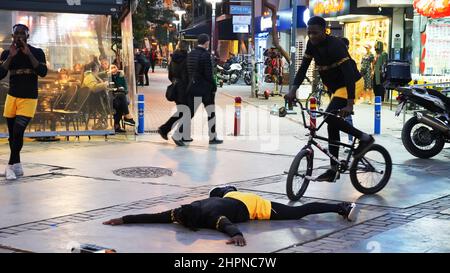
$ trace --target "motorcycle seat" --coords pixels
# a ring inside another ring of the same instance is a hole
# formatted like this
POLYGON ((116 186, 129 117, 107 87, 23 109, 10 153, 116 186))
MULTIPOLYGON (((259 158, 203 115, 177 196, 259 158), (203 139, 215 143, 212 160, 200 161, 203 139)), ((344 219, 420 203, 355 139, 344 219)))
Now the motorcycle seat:
POLYGON ((443 101, 443 103, 448 107, 446 108, 450 109, 450 97, 448 97, 441 92, 434 89, 427 88, 423 87, 414 87, 415 90, 423 94, 427 94, 427 93, 432 96, 436 97, 443 101))

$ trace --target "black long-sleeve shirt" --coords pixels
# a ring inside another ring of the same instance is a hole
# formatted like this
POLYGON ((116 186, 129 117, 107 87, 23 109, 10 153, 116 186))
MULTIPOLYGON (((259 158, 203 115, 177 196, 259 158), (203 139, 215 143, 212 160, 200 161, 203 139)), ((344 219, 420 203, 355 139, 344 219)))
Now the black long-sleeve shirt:
MULTIPOLYGON (((196 224, 198 228, 205 228, 216 229, 232 237, 236 235, 242 235, 241 231, 232 223, 245 222, 249 220, 249 213, 245 204, 237 199, 229 198, 212 197, 205 199, 192 202, 191 205, 199 207, 201 211, 200 222, 196 224)), ((127 215, 121 218, 125 224, 136 223, 172 223, 171 210, 170 210, 159 213, 153 214, 127 215)))
POLYGON ((327 87, 330 92, 333 93, 339 88, 346 87, 348 99, 355 99, 355 84, 361 77, 355 63, 351 58, 345 45, 340 38, 327 35, 326 39, 318 45, 314 45, 308 40, 307 46, 303 60, 294 80, 294 86, 300 86, 304 80, 309 66, 313 58, 319 69, 319 73, 322 79, 323 84, 327 87))
MULTIPOLYGON (((9 67, 9 71, 15 71, 31 70, 32 73, 27 72, 23 73, 11 73, 10 78, 10 89, 8 93, 10 95, 19 98, 23 98, 38 99, 38 76, 45 77, 47 73, 46 59, 44 53, 41 49, 28 45, 31 52, 40 64, 35 68, 34 68, 29 57, 20 51, 12 59, 9 67)), ((0 64, 3 64, 9 56, 9 49, 2 52, 0 59, 0 64)), ((0 80, 4 78, 8 74, 8 70, 6 70, 0 66, 0 80)))

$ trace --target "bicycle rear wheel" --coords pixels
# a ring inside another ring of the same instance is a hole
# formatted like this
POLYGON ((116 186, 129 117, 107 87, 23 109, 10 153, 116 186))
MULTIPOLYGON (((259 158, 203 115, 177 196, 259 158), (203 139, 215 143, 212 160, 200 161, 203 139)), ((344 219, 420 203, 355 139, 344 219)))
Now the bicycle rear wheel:
POLYGON ((388 182, 390 178, 392 170, 392 161, 389 152, 383 147, 375 143, 363 156, 354 160, 350 169, 350 177, 352 184, 355 188, 355 189, 364 194, 373 194, 378 192, 384 188, 388 182))
POLYGON ((290 200, 294 201, 298 201, 304 194, 309 184, 309 179, 305 178, 308 176, 311 177, 313 166, 313 157, 307 149, 303 149, 297 154, 292 163, 289 170, 287 178, 286 189, 287 195, 290 200))

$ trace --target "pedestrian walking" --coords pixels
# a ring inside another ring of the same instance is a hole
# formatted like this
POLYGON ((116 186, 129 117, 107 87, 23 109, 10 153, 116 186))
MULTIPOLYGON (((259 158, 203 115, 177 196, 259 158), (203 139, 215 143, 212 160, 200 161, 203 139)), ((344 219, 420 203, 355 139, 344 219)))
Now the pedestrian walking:
POLYGON ((211 55, 208 50, 210 42, 210 37, 206 34, 200 34, 197 39, 198 45, 188 54, 187 63, 188 73, 190 81, 188 85, 188 103, 191 110, 191 119, 200 105, 199 100, 195 102, 195 98, 199 98, 203 104, 208 114, 208 124, 209 144, 220 144, 224 141, 217 138, 216 128, 215 105, 215 96, 217 89, 216 83, 213 76, 212 62, 211 55))

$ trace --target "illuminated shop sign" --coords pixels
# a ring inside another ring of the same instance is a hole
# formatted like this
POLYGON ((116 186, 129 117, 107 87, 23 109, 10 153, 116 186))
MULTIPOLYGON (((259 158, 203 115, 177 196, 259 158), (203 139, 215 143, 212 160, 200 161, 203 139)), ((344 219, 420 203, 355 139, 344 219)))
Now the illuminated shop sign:
POLYGON ((414 0, 413 5, 416 11, 420 14, 427 17, 438 18, 440 18, 450 16, 450 2, 447 0, 414 0))
POLYGON ((349 14, 350 12, 350 1, 348 0, 311 0, 310 3, 309 8, 312 13, 317 16, 326 17, 334 17, 342 15, 349 14))
POLYGON ((246 6, 230 5, 230 14, 233 15, 251 15, 252 13, 252 7, 250 6, 246 6))

